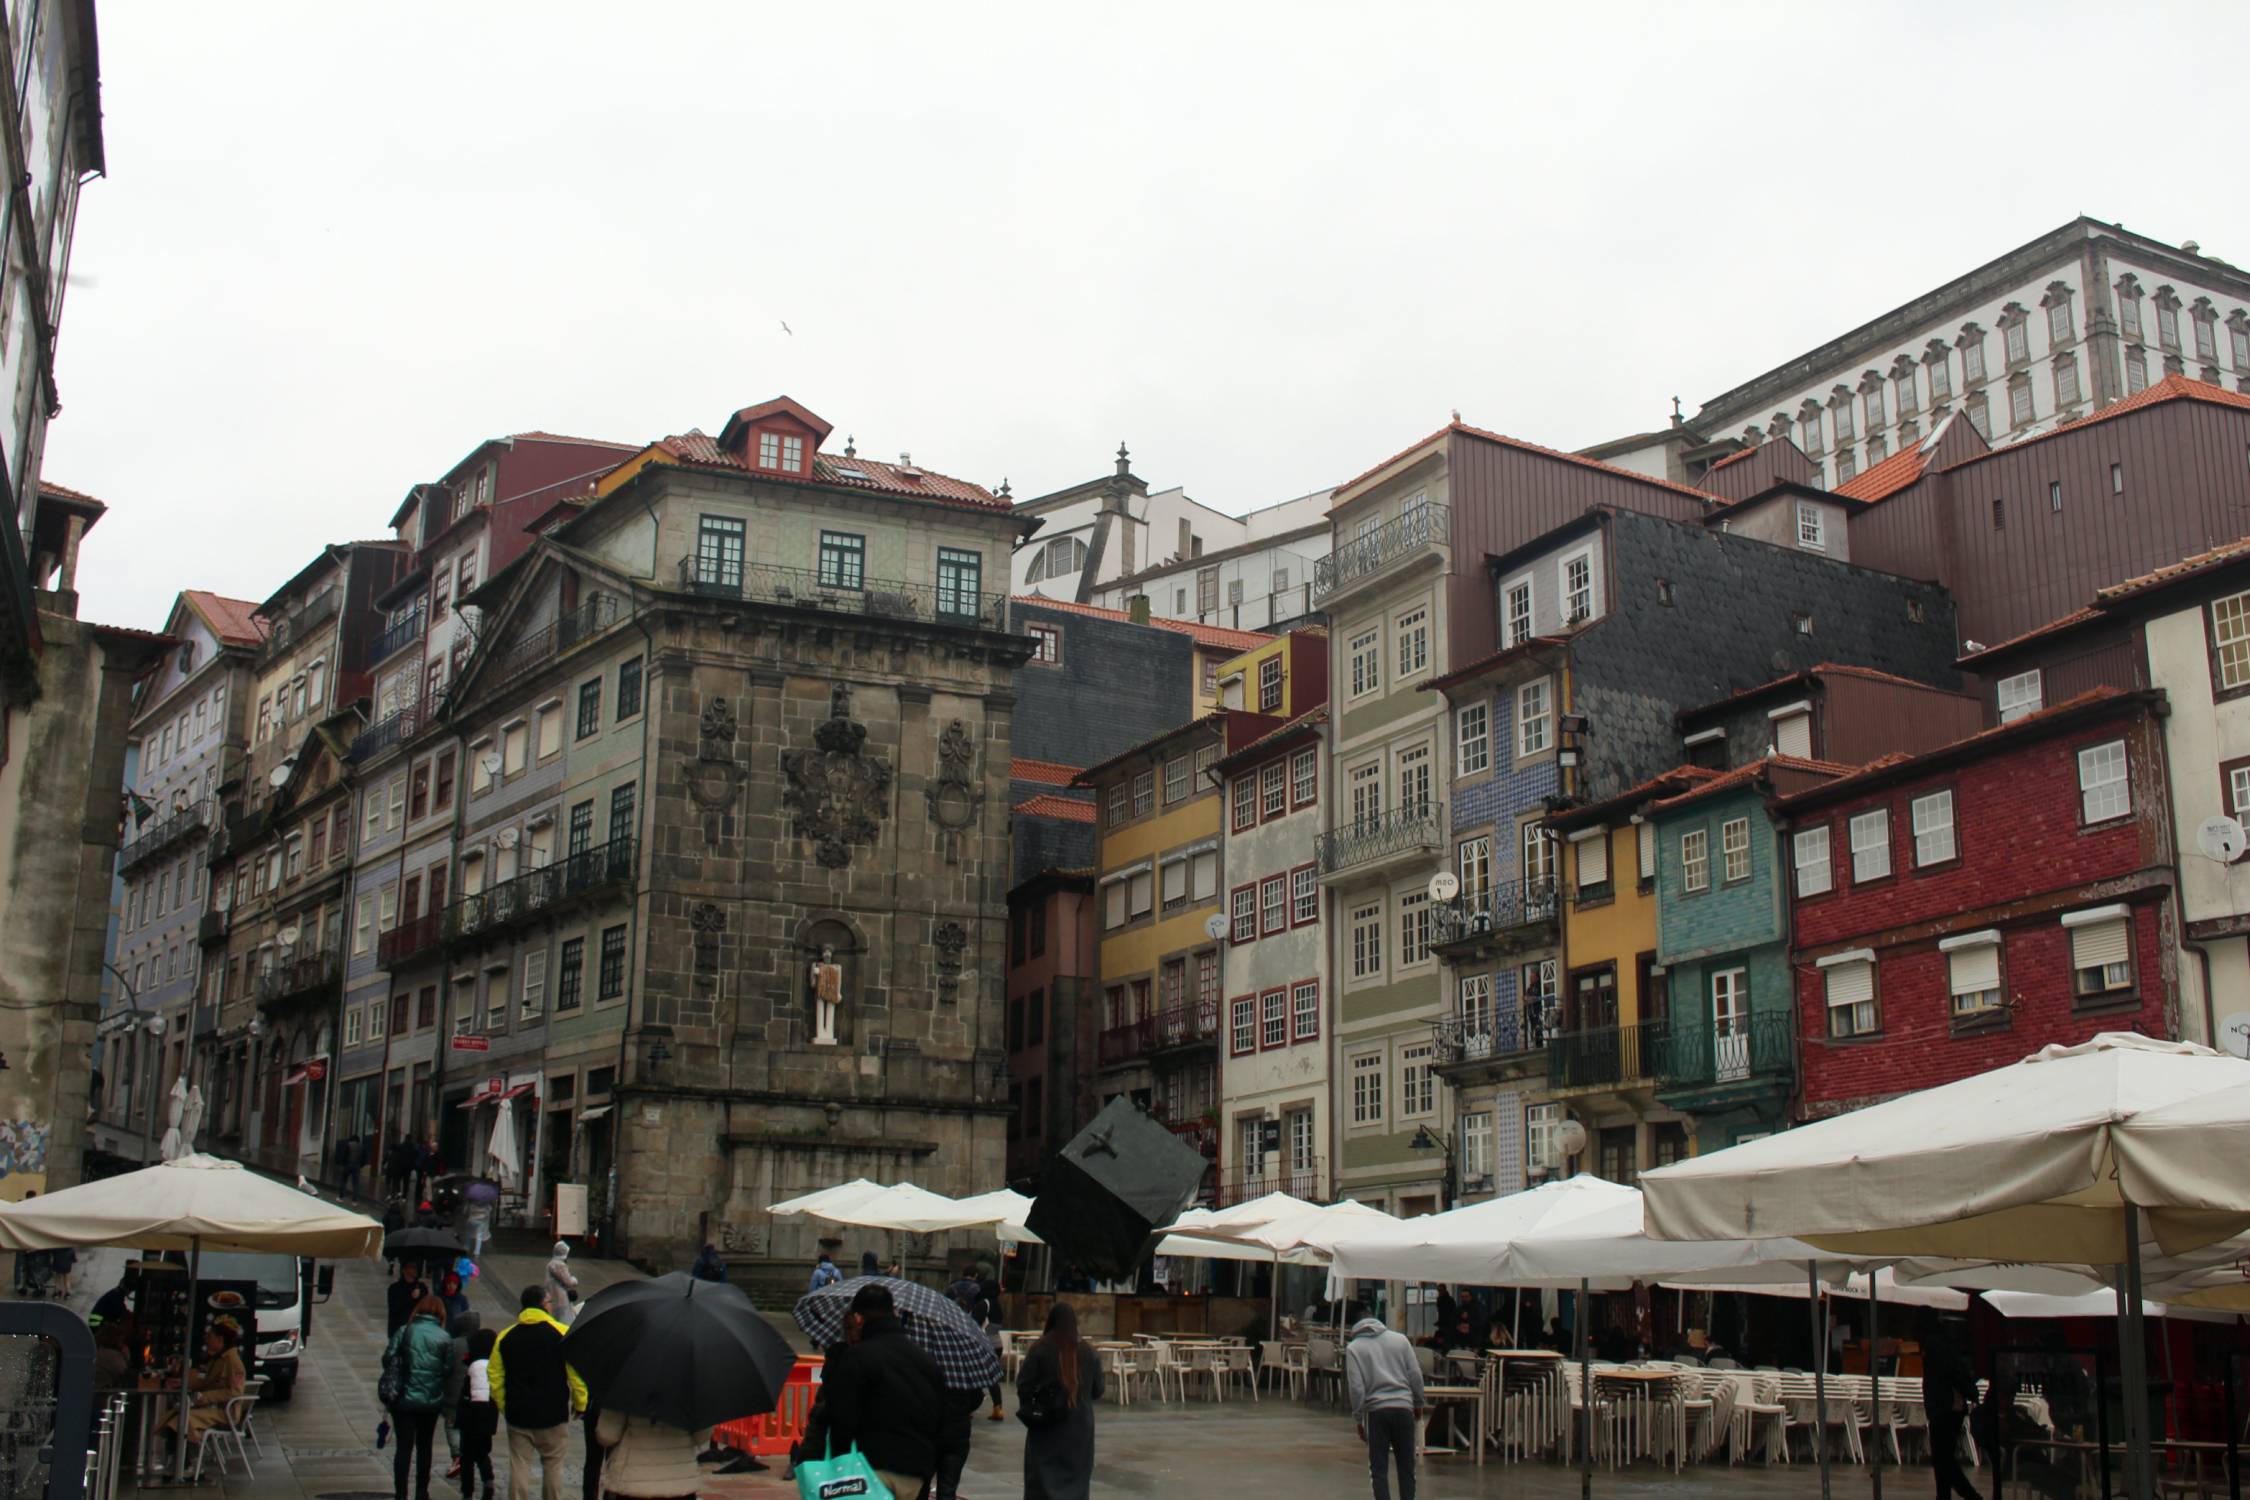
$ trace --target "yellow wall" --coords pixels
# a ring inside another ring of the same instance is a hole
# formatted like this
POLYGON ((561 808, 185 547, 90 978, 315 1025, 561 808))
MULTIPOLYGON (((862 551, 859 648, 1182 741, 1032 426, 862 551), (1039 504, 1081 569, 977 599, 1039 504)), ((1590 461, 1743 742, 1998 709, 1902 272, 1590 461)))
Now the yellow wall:
POLYGON ((1325 690, 1325 684, 1310 683, 1299 685, 1290 655, 1290 636, 1284 635, 1223 662, 1218 670, 1221 683, 1238 673, 1243 679, 1243 709, 1258 712, 1259 665, 1266 659, 1278 657, 1283 662, 1282 703, 1277 715, 1291 719, 1304 710, 1300 704, 1313 696, 1313 689, 1325 690))
MULTIPOLYGON (((1218 899, 1189 907, 1168 917, 1163 915, 1159 872, 1152 871, 1159 881, 1151 896, 1155 920, 1121 929, 1100 943, 1100 971, 1104 984, 1129 979, 1154 970, 1162 959, 1192 948, 1212 946, 1203 926, 1225 897, 1223 878, 1218 899)), ((1104 835, 1099 858, 1101 876, 1187 844, 1218 836, 1223 801, 1216 791, 1204 792, 1155 815, 1104 835)), ((1106 784, 1098 790, 1097 807, 1106 802, 1106 784)), ((1120 773, 1129 785, 1134 770, 1120 773)), ((1161 766, 1157 796, 1161 797, 1161 766)))
MULTIPOLYGON (((1608 903, 1585 908, 1572 901, 1566 909, 1563 938, 1564 975, 1560 977, 1561 994, 1570 994, 1568 971, 1609 962, 1616 965, 1619 1024, 1630 1026, 1641 1019, 1636 967, 1640 955, 1656 950, 1658 932, 1655 890, 1640 891, 1637 829, 1629 824, 1608 829, 1613 897, 1608 903)), ((1576 860, 1580 845, 1566 845, 1568 859, 1565 875, 1575 889, 1578 882, 1576 860)))

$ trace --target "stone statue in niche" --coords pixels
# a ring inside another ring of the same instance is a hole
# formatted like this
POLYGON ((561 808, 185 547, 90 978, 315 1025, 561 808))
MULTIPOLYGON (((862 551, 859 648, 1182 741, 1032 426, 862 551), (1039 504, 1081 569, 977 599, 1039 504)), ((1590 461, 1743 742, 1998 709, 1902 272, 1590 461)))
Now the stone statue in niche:
POLYGON ((978 820, 986 796, 975 775, 975 745, 963 721, 956 718, 949 723, 938 741, 938 774, 930 781, 926 794, 930 819, 937 831, 939 845, 948 865, 959 864, 962 837, 978 820))
POLYGON ((892 777, 891 766, 864 751, 867 729, 849 717, 850 685, 838 682, 831 689, 831 715, 814 730, 815 748, 786 750, 780 759, 786 779, 782 801, 793 815, 793 834, 813 845, 816 862, 832 870, 850 865, 855 845, 873 842, 879 835, 892 777))
POLYGON ((832 1046, 838 1043, 837 1024, 843 986, 843 969, 836 961, 834 946, 823 944, 818 957, 809 967, 808 980, 814 1011, 814 1034, 812 1040, 815 1045, 832 1046))

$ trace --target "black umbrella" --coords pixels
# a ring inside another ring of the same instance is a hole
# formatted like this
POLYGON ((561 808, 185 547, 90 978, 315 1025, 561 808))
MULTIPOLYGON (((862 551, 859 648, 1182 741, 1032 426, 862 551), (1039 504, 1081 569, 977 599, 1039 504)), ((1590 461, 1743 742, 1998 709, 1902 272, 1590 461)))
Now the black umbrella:
POLYGON ((420 1262, 442 1260, 449 1263, 466 1256, 468 1252, 451 1231, 425 1228, 404 1228, 390 1232, 385 1236, 382 1253, 385 1260, 406 1260, 420 1262))
POLYGON ((677 1271, 649 1280, 618 1283, 595 1294, 579 1312, 563 1342, 564 1356, 588 1386, 591 1403, 691 1431, 773 1410, 796 1357, 788 1342, 757 1312, 746 1293, 730 1284, 703 1282, 677 1271))

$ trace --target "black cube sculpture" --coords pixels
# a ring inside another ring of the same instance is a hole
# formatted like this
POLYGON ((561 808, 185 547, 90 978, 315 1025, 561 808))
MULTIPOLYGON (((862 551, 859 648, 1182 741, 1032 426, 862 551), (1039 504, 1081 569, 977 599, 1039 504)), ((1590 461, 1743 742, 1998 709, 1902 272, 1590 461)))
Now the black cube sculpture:
POLYGON ((1114 1099, 1060 1151, 1043 1174, 1026 1226, 1050 1247, 1057 1264, 1073 1264, 1093 1276, 1118 1280, 1132 1276, 1151 1250, 1153 1230, 1175 1220, 1194 1198, 1209 1162, 1124 1096, 1114 1099))

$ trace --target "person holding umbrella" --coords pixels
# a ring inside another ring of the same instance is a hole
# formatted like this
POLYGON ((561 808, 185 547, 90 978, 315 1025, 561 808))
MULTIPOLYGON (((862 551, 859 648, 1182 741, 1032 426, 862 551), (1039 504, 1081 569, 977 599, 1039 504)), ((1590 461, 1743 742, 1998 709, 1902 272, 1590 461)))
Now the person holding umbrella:
POLYGON ((415 1259, 402 1257, 398 1279, 392 1282, 387 1291, 387 1335, 394 1335, 412 1319, 417 1305, 429 1289, 422 1282, 420 1262, 415 1259))
MULTIPOLYGON (((947 1380, 932 1352, 910 1338, 900 1321, 890 1285, 862 1280, 856 1283, 849 1310, 860 1318, 859 1339, 823 1369, 831 1447, 847 1450, 856 1447, 897 1500, 915 1500, 937 1468, 941 1432, 950 1402, 947 1380)), ((802 1324, 804 1302, 816 1300, 811 1294, 799 1303, 802 1324)))

